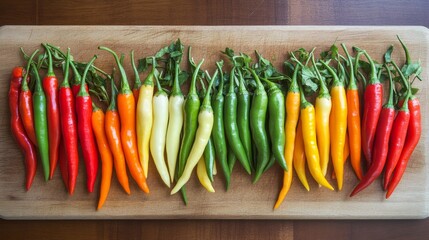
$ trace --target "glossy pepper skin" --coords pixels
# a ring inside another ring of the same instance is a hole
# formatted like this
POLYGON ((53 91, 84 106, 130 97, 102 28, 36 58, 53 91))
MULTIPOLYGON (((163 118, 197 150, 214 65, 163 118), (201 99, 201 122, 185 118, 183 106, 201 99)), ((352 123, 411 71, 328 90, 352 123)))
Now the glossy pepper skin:
POLYGON ((368 85, 366 86, 364 94, 364 106, 362 122, 362 148, 366 161, 368 167, 370 167, 374 140, 376 130, 380 113, 382 108, 383 94, 383 87, 379 80, 377 75, 377 71, 374 63, 369 55, 364 51, 357 49, 365 55, 369 62, 371 67, 370 80, 368 85))
POLYGON ((138 153, 137 147, 136 124, 136 105, 134 97, 129 86, 126 73, 116 53, 107 47, 99 46, 98 49, 107 51, 113 55, 121 75, 121 88, 117 98, 118 110, 121 123, 121 141, 124 152, 126 162, 131 175, 141 189, 146 193, 150 191, 145 178, 143 169, 140 163, 138 153))
POLYGON ((212 106, 214 115, 214 121, 212 134, 213 142, 215 149, 215 153, 216 157, 220 164, 225 178, 225 189, 228 190, 230 181, 230 175, 231 173, 228 165, 227 156, 227 145, 225 136, 224 121, 223 113, 224 105, 224 101, 223 90, 224 82, 222 69, 222 65, 220 62, 216 64, 220 74, 220 83, 217 92, 214 97, 212 102, 212 106))
POLYGON ((8 97, 9 101, 9 108, 11 116, 10 125, 11 123, 11 130, 14 137, 25 156, 25 160, 26 176, 25 186, 27 191, 30 189, 36 173, 37 163, 36 154, 36 150, 30 139, 26 133, 19 114, 18 101, 19 103, 19 93, 21 88, 23 68, 21 67, 15 67, 12 72, 8 97))
POLYGON ((259 78, 254 70, 250 69, 249 70, 257 83, 257 88, 255 89, 250 112, 250 124, 252 135, 253 140, 257 150, 257 156, 256 172, 253 180, 253 184, 257 182, 269 162, 270 158, 270 152, 268 136, 265 129, 266 127, 266 120, 268 104, 268 97, 266 92, 259 78))
MULTIPOLYGON (((22 120, 23 125, 26 132, 31 141, 34 145, 37 145, 36 134, 35 135, 34 122, 34 115, 33 106, 32 93, 29 88, 28 86, 27 79, 29 78, 24 77, 25 80, 22 81, 22 85, 21 90, 19 96, 19 113, 22 120)), ((28 69, 26 72, 29 72, 29 67, 28 69)))
POLYGON ((407 130, 407 134, 402 152, 389 183, 387 189, 386 198, 389 198, 399 183, 406 169, 409 160, 420 139, 422 131, 421 114, 420 102, 415 96, 411 96, 410 100, 408 101, 408 105, 410 113, 410 118, 409 125, 407 130))
POLYGON ((230 147, 234 154, 243 166, 246 172, 249 174, 251 173, 250 163, 247 155, 246 150, 240 138, 237 121, 237 112, 238 102, 237 95, 234 89, 235 84, 234 82, 235 76, 235 72, 236 68, 234 67, 231 71, 229 89, 225 97, 224 118, 225 133, 227 141, 230 147))
POLYGON ((286 117, 285 108, 285 98, 279 87, 273 83, 268 81, 264 81, 268 84, 267 95, 268 93, 268 123, 269 135, 271 142, 271 150, 274 157, 282 168, 283 170, 288 171, 288 167, 286 163, 284 155, 285 143, 285 132, 284 127, 286 117))
MULTIPOLYGON (((287 94, 286 95, 285 105, 286 111, 286 120, 285 127, 286 137, 285 148, 284 153, 287 166, 291 169, 293 168, 293 159, 295 150, 296 134, 296 130, 300 113, 300 90, 297 82, 298 74, 300 69, 300 65, 296 65, 293 74, 292 81, 287 94)), ((293 171, 284 171, 283 184, 282 188, 280 192, 277 200, 275 204, 274 209, 276 209, 280 206, 290 189, 291 183, 292 183, 293 171)))
POLYGON ((43 169, 45 181, 49 180, 49 172, 50 174, 49 166, 49 143, 47 114, 46 97, 42 87, 42 85, 38 71, 36 65, 32 62, 31 68, 36 79, 35 88, 33 94, 33 100, 34 120, 38 151, 41 159, 43 169))
MULTIPOLYGON (((343 185, 344 167, 344 159, 343 154, 344 152, 345 140, 347 136, 347 100, 346 93, 343 82, 339 80, 337 75, 332 68, 328 66, 325 62, 322 62, 330 74, 333 78, 333 84, 331 88, 332 108, 330 117, 329 121, 329 125, 331 141, 331 152, 332 160, 337 180, 337 185, 339 190, 341 190, 343 185)), ((341 64, 339 64, 340 68, 344 75, 344 70, 341 64)))
POLYGON ((321 185, 331 190, 335 190, 333 188, 326 179, 323 175, 320 165, 320 157, 317 145, 316 135, 315 112, 313 105, 306 100, 302 90, 300 88, 301 96, 301 113, 300 115, 302 123, 303 137, 307 162, 311 174, 316 181, 321 185))
MULTIPOLYGON (((349 84, 346 91, 347 101, 347 123, 348 135, 350 151, 351 164, 356 175, 359 180, 361 180, 363 175, 362 171, 361 162, 361 154, 362 150, 361 145, 361 117, 360 110, 361 106, 359 94, 359 90, 356 82, 355 73, 357 69, 358 64, 356 63, 353 67, 352 59, 350 55, 347 50, 346 46, 342 44, 343 49, 347 56, 350 67, 350 73, 349 84)), ((356 59, 359 59, 362 53, 361 52, 356 55, 356 59)))
POLYGON ((389 71, 390 80, 390 84, 389 99, 381 111, 380 117, 378 122, 373 149, 372 163, 367 172, 362 179, 359 184, 355 187, 350 196, 354 196, 361 191, 371 184, 381 173, 384 167, 387 158, 390 135, 395 115, 395 111, 393 103, 393 82, 390 71, 388 67, 385 68, 389 71))
POLYGON ((83 155, 86 168, 87 180, 87 188, 88 192, 92 193, 94 189, 94 186, 98 171, 98 158, 97 149, 94 137, 92 123, 92 100, 85 88, 85 83, 86 73, 88 72, 89 68, 98 56, 94 56, 88 64, 86 68, 83 76, 80 90, 76 98, 76 103, 78 126, 78 131, 79 139, 81 144, 83 155))
POLYGON ((250 119, 251 96, 246 88, 243 77, 241 71, 237 71, 239 75, 239 83, 237 95, 237 126, 240 138, 241 141, 246 151, 247 158, 251 168, 254 162, 253 155, 252 142, 250 128, 250 122, 249 117, 250 119))
POLYGON ((44 77, 42 82, 44 91, 46 95, 47 105, 47 113, 49 128, 48 127, 49 141, 49 156, 50 170, 49 177, 51 180, 55 171, 58 160, 59 152, 59 147, 61 135, 60 121, 59 106, 59 87, 58 80, 55 75, 53 71, 52 62, 52 57, 51 52, 48 46, 44 44, 44 46, 48 54, 49 64, 47 75, 44 77))
POLYGON ((60 87, 59 94, 59 108, 61 116, 60 119, 62 138, 62 142, 65 153, 67 170, 67 186, 70 196, 74 193, 77 178, 78 174, 79 158, 78 151, 78 143, 77 122, 76 115, 75 98, 72 90, 70 86, 68 78, 70 62, 70 53, 68 49, 64 78, 64 80, 60 87))

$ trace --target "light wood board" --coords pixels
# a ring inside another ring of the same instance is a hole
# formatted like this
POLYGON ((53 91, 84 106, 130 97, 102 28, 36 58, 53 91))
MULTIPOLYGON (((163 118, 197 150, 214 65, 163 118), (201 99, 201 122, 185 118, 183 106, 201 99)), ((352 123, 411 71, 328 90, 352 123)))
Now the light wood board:
POLYGON ((424 218, 429 215, 428 144, 429 117, 428 90, 429 30, 423 27, 368 27, 310 26, 305 27, 283 26, 230 26, 226 27, 188 26, 7 26, 0 28, 0 79, 2 86, 0 90, 0 217, 10 219, 154 219, 179 218, 264 219, 341 219, 424 218), (344 189, 339 192, 320 188, 310 179, 311 192, 306 192, 295 176, 292 187, 282 206, 276 210, 272 210, 282 183, 282 171, 276 166, 269 171, 254 185, 238 163, 235 167, 229 192, 225 192, 222 173, 216 176, 214 184, 217 193, 208 193, 199 184, 197 178, 193 176, 187 186, 189 201, 188 206, 184 206, 179 194, 170 196, 170 190, 163 185, 151 162, 148 182, 152 193, 148 195, 139 190, 134 182, 130 180, 132 193, 129 197, 123 192, 114 175, 109 196, 102 210, 95 211, 99 193, 87 194, 85 184, 84 165, 81 161, 76 193, 71 197, 66 193, 58 170, 53 180, 44 183, 40 165, 31 190, 27 193, 24 188, 24 170, 23 157, 12 137, 9 125, 9 117, 7 94, 11 69, 15 66, 24 64, 19 52, 21 45, 28 53, 39 47, 41 42, 48 42, 65 48, 70 47, 75 58, 80 61, 87 61, 96 53, 99 57, 95 64, 109 72, 114 64, 113 58, 105 52, 96 49, 100 44, 127 54, 125 61, 127 73, 132 76, 128 53, 134 48, 137 58, 154 54, 158 49, 179 38, 187 46, 191 44, 195 61, 205 58, 204 69, 214 71, 214 62, 222 57, 220 51, 230 46, 237 52, 253 53, 256 49, 280 68, 289 51, 303 47, 309 50, 313 47, 318 47, 317 53, 328 48, 334 43, 345 43, 350 47, 355 45, 367 50, 374 59, 381 61, 382 55, 391 44, 395 45, 394 57, 401 65, 405 59, 395 34, 399 34, 407 44, 414 60, 420 59, 424 68, 423 82, 416 82, 414 86, 420 88, 418 95, 422 104, 422 114, 423 134, 419 144, 413 155, 402 181, 390 199, 385 201, 380 180, 375 181, 369 188, 352 198, 347 197, 357 182, 348 163, 346 167, 344 189))

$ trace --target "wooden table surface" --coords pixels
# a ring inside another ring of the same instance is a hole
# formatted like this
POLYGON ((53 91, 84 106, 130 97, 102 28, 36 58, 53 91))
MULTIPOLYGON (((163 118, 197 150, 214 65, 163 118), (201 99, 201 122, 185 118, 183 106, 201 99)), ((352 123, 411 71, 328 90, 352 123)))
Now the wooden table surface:
MULTIPOLYGON (((168 25, 297 25, 420 25, 429 27, 429 18, 427 14, 429 7, 429 1, 425 0, 405 1, 393 0, 344 0, 340 1, 328 0, 323 1, 297 0, 246 0, 234 1, 160 0, 151 2, 142 0, 112 1, 99 0, 83 1, 13 0, 15 1, 0 1, 0 25, 20 24, 27 25, 168 25)), ((0 235, 2 239, 158 239, 168 238, 173 239, 297 239, 426 239, 429 234, 429 219, 423 220, 388 220, 354 221, 332 220, 296 221, 260 220, 165 220, 93 221, 10 221, 0 220, 0 235)))

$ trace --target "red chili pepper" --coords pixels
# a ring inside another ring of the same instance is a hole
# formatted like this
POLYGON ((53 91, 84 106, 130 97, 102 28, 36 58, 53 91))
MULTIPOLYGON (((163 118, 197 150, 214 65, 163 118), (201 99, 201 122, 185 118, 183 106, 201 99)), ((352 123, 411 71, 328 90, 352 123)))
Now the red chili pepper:
POLYGON ((84 74, 82 78, 81 87, 79 92, 76 98, 76 103, 78 128, 78 132, 81 145, 83 153, 85 163, 87 176, 87 187, 89 193, 93 192, 95 182, 98 170, 98 157, 97 150, 94 138, 92 126, 92 100, 87 91, 85 87, 85 81, 86 75, 90 67, 97 57, 98 56, 94 56, 88 64, 85 69, 84 74))
POLYGON ((30 57, 26 68, 24 77, 25 81, 22 81, 21 90, 19 96, 19 113, 25 130, 27 135, 35 146, 37 146, 36 134, 35 132, 34 121, 33 100, 32 93, 28 86, 30 66, 33 58, 40 50, 35 50, 30 57))
POLYGON ((19 113, 19 95, 21 87, 23 76, 22 77, 23 67, 16 67, 12 70, 12 74, 10 82, 9 97, 9 107, 11 115, 11 127, 12 133, 15 139, 19 145, 25 156, 26 178, 26 190, 28 191, 30 188, 34 179, 36 172, 37 163, 35 146, 34 146, 29 138, 26 133, 22 122, 19 113))
POLYGON ((375 140, 373 148, 372 157, 372 163, 369 167, 368 172, 364 176, 358 185, 355 187, 350 196, 352 197, 364 189, 372 183, 381 173, 383 169, 385 164, 388 151, 389 141, 393 123, 395 115, 395 111, 393 101, 393 89, 394 87, 392 78, 391 73, 388 67, 386 67, 387 71, 388 71, 390 80, 389 95, 388 101, 383 107, 379 118, 375 136, 375 140))
POLYGON ((70 87, 68 78, 69 74, 70 54, 70 49, 68 49, 64 76, 64 80, 60 87, 59 94, 59 107, 61 115, 61 125, 62 137, 66 155, 67 171, 67 184, 69 193, 73 194, 75 189, 78 172, 79 161, 78 148, 78 143, 77 124, 74 97, 72 90, 70 87))
POLYGON ((364 155, 366 159, 368 169, 371 165, 371 157, 373 156, 372 149, 373 151, 374 138, 376 131, 380 114, 382 108, 383 94, 383 87, 379 80, 377 75, 377 71, 374 63, 371 58, 366 51, 362 51, 370 63, 371 69, 370 79, 364 93, 364 107, 362 123, 362 146, 364 155))
POLYGON ((49 177, 51 180, 56 169, 56 165, 58 161, 59 147, 61 135, 60 124, 59 106, 58 93, 59 95, 58 80, 53 72, 52 59, 52 55, 50 50, 47 45, 43 44, 48 54, 49 61, 47 74, 42 81, 43 89, 46 95, 47 103, 48 130, 49 148, 49 154, 50 172, 49 177))
POLYGON ((21 92, 20 90, 19 99, 19 110, 20 116, 22 120, 23 125, 26 132, 31 141, 34 145, 37 145, 37 143, 34 126, 34 116, 33 105, 32 94, 28 86, 28 77, 26 77, 28 74, 30 63, 27 70, 26 71, 26 76, 23 77, 27 80, 22 81, 21 92))
POLYGON ((404 145, 407 134, 408 127, 410 118, 410 113, 408 107, 408 100, 406 100, 405 103, 398 112, 393 124, 391 135, 389 143, 389 150, 385 170, 383 186, 385 190, 387 190, 389 181, 401 155, 404 145))
POLYGON ((69 181, 68 170, 67 163, 68 165, 67 156, 68 158, 64 144, 64 140, 60 142, 59 151, 59 161, 58 161, 62 179, 64 184, 67 191, 69 191, 69 181))
POLYGON ((386 199, 389 198, 399 183, 405 171, 408 162, 412 154, 418 143, 421 136, 422 129, 421 122, 421 112, 419 100, 415 96, 411 96, 410 100, 408 102, 408 106, 410 114, 410 119, 407 131, 407 137, 406 135, 405 143, 398 162, 393 173, 393 175, 388 185, 388 189, 386 195, 386 199))

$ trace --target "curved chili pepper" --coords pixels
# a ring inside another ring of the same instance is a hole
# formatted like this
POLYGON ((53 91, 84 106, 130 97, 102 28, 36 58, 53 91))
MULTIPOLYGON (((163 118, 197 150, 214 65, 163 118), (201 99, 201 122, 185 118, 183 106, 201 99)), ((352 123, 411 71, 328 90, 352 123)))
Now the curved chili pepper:
POLYGON ((139 99, 139 92, 141 85, 142 87, 142 82, 141 82, 139 74, 135 64, 134 55, 134 50, 132 50, 131 53, 131 62, 134 73, 135 79, 132 91, 135 99, 139 99))
POLYGON ((323 174, 320 165, 320 157, 317 145, 315 119, 315 111, 313 105, 306 100, 302 89, 300 89, 301 111, 301 117, 303 133, 303 137, 307 162, 311 174, 316 181, 321 185, 331 190, 335 190, 333 188, 326 179, 323 174))
POLYGON ((241 71, 237 71, 239 75, 239 84, 237 94, 237 126, 240 139, 245 149, 249 164, 252 169, 253 163, 252 142, 250 128, 250 123, 249 119, 250 115, 251 100, 251 96, 247 90, 244 81, 241 71))
POLYGON ((121 89, 117 99, 118 105, 119 116, 122 124, 121 131, 121 144, 122 142, 126 162, 130 171, 131 175, 138 185, 145 193, 149 193, 149 188, 147 184, 143 169, 140 164, 137 147, 136 126, 135 122, 136 120, 136 105, 134 97, 130 89, 125 70, 122 65, 116 53, 110 49, 105 47, 100 46, 99 49, 107 51, 112 54, 116 62, 120 72, 121 78, 121 89))
POLYGON ((30 64, 33 58, 38 51, 37 49, 31 56, 28 61, 24 77, 25 81, 22 81, 21 90, 19 94, 19 113, 25 130, 32 143, 36 146, 37 144, 36 136, 34 126, 34 114, 33 107, 32 94, 28 86, 27 79, 28 81, 28 76, 30 69, 30 64))
POLYGON ((411 87, 408 83, 398 66, 393 62, 392 63, 395 67, 400 73, 401 80, 403 81, 404 86, 407 90, 407 94, 405 97, 404 101, 400 101, 398 104, 403 106, 399 110, 392 127, 392 131, 389 143, 389 150, 386 165, 384 178, 384 182, 383 186, 385 190, 387 190, 390 179, 395 168, 401 155, 405 142, 407 134, 407 131, 410 119, 410 113, 408 107, 408 100, 411 96, 411 87))
POLYGON ((216 157, 220 164, 225 178, 225 187, 227 191, 230 183, 230 177, 231 173, 228 165, 227 156, 228 156, 227 149, 227 145, 225 137, 224 120, 223 112, 224 110, 224 101, 223 90, 224 82, 222 68, 222 62, 217 62, 216 64, 220 74, 219 84, 217 92, 212 101, 212 105, 214 116, 214 121, 212 134, 213 142, 215 149, 215 153, 216 157))
POLYGON ((268 123, 269 135, 271 142, 271 150, 274 157, 277 161, 283 170, 288 171, 288 166, 286 163, 284 155, 285 143, 285 129, 284 131, 286 115, 285 114, 285 98, 279 87, 275 84, 267 80, 263 80, 267 83, 268 105, 268 123))
MULTIPOLYGON (((347 56, 350 67, 350 75, 349 84, 346 91, 347 101, 347 124, 351 163, 353 169, 358 179, 361 180, 363 175, 361 165, 361 128, 360 105, 359 92, 358 87, 356 81, 354 67, 358 65, 353 66, 352 60, 349 54, 345 45, 341 44, 347 56)), ((356 56, 356 63, 360 57, 360 55, 363 53, 359 52, 356 56)))
POLYGON ((328 166, 330 157, 330 151, 331 141, 329 121, 332 108, 332 100, 325 82, 320 73, 317 67, 316 63, 314 59, 314 54, 311 54, 311 60, 316 73, 317 79, 319 80, 320 86, 319 92, 316 98, 315 106, 316 128, 317 141, 320 154, 320 163, 323 175, 326 176, 328 166))
POLYGON ((37 141, 37 145, 39 152, 44 174, 45 181, 49 180, 49 141, 48 130, 47 113, 46 98, 45 94, 43 90, 41 81, 36 65, 33 63, 31 63, 31 68, 33 72, 36 79, 35 86, 33 94, 33 100, 34 120, 36 137, 37 141))
POLYGON ((237 122, 237 96, 234 89, 235 84, 234 82, 236 66, 231 70, 229 88, 228 92, 225 97, 224 118, 225 134, 229 145, 234 154, 240 162, 247 173, 250 174, 251 172, 250 163, 244 146, 241 141, 238 129, 237 122))
POLYGON ((65 69, 64 74, 64 80, 60 86, 59 95, 59 108, 61 117, 61 123, 62 141, 65 153, 66 153, 67 175, 68 181, 67 185, 69 193, 73 195, 75 188, 76 184, 76 180, 78 175, 79 157, 78 152, 78 139, 77 126, 75 102, 74 95, 70 86, 68 78, 69 78, 70 54, 70 49, 68 49, 65 69))
POLYGON ((104 128, 105 124, 105 116, 104 112, 93 104, 92 120, 92 124, 94 131, 94 133, 96 140, 101 159, 102 165, 100 191, 100 195, 97 210, 101 209, 108 195, 110 189, 113 166, 112 152, 109 147, 104 128))
POLYGON ((120 124, 119 115, 116 106, 117 90, 112 77, 111 80, 111 86, 112 90, 111 97, 111 101, 105 115, 105 130, 107 139, 114 158, 114 165, 117 178, 122 187, 127 194, 130 194, 130 190, 126 167, 125 158, 121 141, 120 132, 120 124))
MULTIPOLYGON (((184 103, 184 116, 183 135, 180 147, 179 157, 179 161, 177 165, 177 178, 180 178, 182 175, 190 152, 196 135, 198 114, 200 106, 200 100, 196 91, 196 81, 198 74, 198 72, 204 60, 202 60, 197 66, 194 71, 190 85, 189 91, 184 103)), ((186 189, 184 185, 181 190, 184 203, 187 204, 186 189)), ((189 48, 189 53, 191 50, 189 48)))
MULTIPOLYGON (((344 167, 344 156, 343 158, 345 141, 347 136, 347 99, 345 90, 343 82, 339 80, 337 74, 326 63, 322 61, 322 63, 326 68, 330 74, 333 78, 333 83, 331 89, 332 105, 332 109, 329 122, 330 135, 331 139, 331 152, 332 160, 337 180, 338 189, 341 190, 343 185, 344 167)), ((344 70, 340 63, 339 66, 344 75, 344 70)))
POLYGON ((389 148, 385 170, 383 185, 383 189, 387 190, 389 182, 391 178, 393 172, 397 164, 404 146, 406 137, 407 135, 407 131, 410 119, 410 113, 408 107, 408 100, 405 100, 403 106, 399 110, 397 115, 393 123, 392 130, 389 143, 389 148))
POLYGON ((373 61, 367 52, 354 47, 356 49, 364 54, 368 60, 370 64, 371 68, 370 79, 365 89, 364 94, 364 106, 362 122, 362 146, 367 165, 367 167, 370 167, 372 160, 371 160, 373 148, 375 134, 382 107, 383 97, 383 87, 378 78, 377 70, 373 61))
POLYGON ((25 160, 26 176, 25 186, 27 191, 30 189, 36 173, 37 162, 36 155, 36 150, 34 146, 29 138, 26 133, 19 114, 19 105, 18 107, 20 88, 21 90, 23 67, 15 67, 12 72, 8 97, 9 101, 9 108, 11 115, 11 130, 14 137, 25 156, 25 160))
POLYGON ((395 111, 393 103, 393 89, 394 87, 392 78, 391 73, 388 67, 386 67, 389 74, 390 84, 389 91, 389 95, 388 102, 383 106, 378 123, 373 150, 372 163, 367 172, 362 179, 359 184, 355 187, 350 196, 352 197, 364 189, 372 183, 381 173, 383 169, 385 164, 388 151, 389 141, 393 123, 395 115, 395 111))
POLYGON ((300 120, 297 127, 296 132, 295 144, 294 149, 293 165, 297 175, 300 181, 304 187, 307 191, 311 191, 307 180, 306 173, 306 160, 304 144, 303 138, 302 127, 302 121, 300 120))
POLYGON ((250 114, 250 124, 253 140, 255 144, 257 152, 257 157, 256 172, 252 183, 256 183, 259 179, 270 159, 270 153, 269 142, 267 134, 265 129, 266 127, 266 114, 268 106, 268 97, 266 92, 256 72, 252 69, 248 69, 251 73, 257 84, 257 86, 254 92, 250 114))
MULTIPOLYGON (((291 169, 293 168, 293 159, 295 147, 296 135, 296 130, 298 122, 300 111, 300 90, 297 82, 298 74, 301 66, 297 64, 293 72, 292 81, 287 93, 286 98, 286 124, 285 122, 286 141, 284 153, 287 166, 291 169)), ((275 204, 274 209, 276 209, 280 206, 290 189, 291 183, 292 183, 293 171, 283 171, 284 175, 283 180, 283 186, 280 192, 277 200, 275 204)))
POLYGON ((47 113, 49 128, 48 127, 49 141, 49 156, 50 170, 49 177, 51 180, 55 171, 58 160, 60 138, 61 138, 60 120, 59 109, 59 101, 58 96, 59 92, 58 81, 53 71, 52 60, 52 56, 51 52, 49 48, 46 44, 43 44, 48 54, 48 71, 42 82, 44 91, 45 91, 47 103, 47 113))
POLYGON ((78 125, 78 133, 82 149, 85 162, 87 177, 87 186, 88 192, 92 193, 94 188, 95 181, 97 176, 98 168, 98 157, 96 145, 93 133, 92 118, 92 100, 85 88, 86 75, 90 67, 97 57, 98 56, 94 56, 91 60, 86 67, 82 78, 81 87, 78 94, 76 98, 76 104, 78 125))
POLYGON ((410 113, 410 119, 407 131, 407 134, 402 152, 389 183, 386 195, 386 198, 389 198, 399 183, 406 169, 409 160, 420 139, 422 130, 421 121, 421 115, 420 102, 415 96, 411 96, 410 100, 408 102, 408 106, 410 113))

